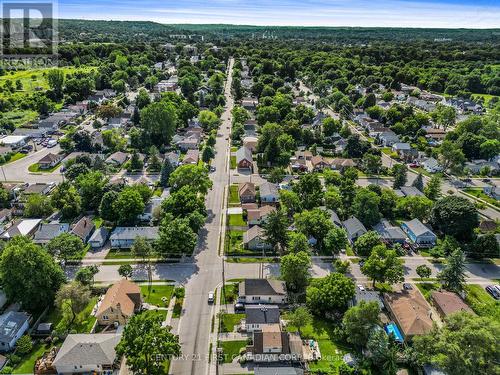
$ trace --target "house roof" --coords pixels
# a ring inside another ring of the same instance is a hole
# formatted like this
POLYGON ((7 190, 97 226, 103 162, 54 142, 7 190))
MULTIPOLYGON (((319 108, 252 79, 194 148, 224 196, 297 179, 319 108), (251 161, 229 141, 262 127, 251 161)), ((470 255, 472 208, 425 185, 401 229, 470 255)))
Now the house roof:
POLYGON ((416 236, 424 235, 425 234, 429 233, 435 236, 435 234, 426 226, 419 220, 416 217, 414 220, 408 221, 403 222, 412 233, 416 236))
POLYGON ((388 241, 402 240, 406 239, 406 236, 402 229, 396 226, 393 226, 387 219, 383 219, 377 224, 373 228, 380 236, 383 239, 390 240, 388 241))
POLYGON ((333 166, 338 167, 354 167, 356 164, 353 159, 348 159, 336 158, 332 160, 330 164, 333 166))
POLYGON ((159 229, 158 227, 116 227, 110 236, 111 240, 133 240, 137 237, 144 237, 149 240, 153 240, 157 238, 159 229))
POLYGON ((311 163, 314 167, 315 166, 322 163, 328 165, 329 165, 329 162, 321 156, 313 156, 311 159, 311 163))
POLYGON ((255 184, 250 182, 245 182, 247 183, 240 183, 238 187, 238 192, 240 196, 242 195, 246 195, 250 194, 251 195, 255 195, 256 193, 255 184))
POLYGON ((416 289, 394 293, 388 293, 384 294, 384 300, 395 317, 399 326, 403 332, 405 336, 413 336, 427 333, 433 328, 433 321, 431 318, 431 308, 420 292, 416 289))
POLYGON ((128 158, 128 154, 120 151, 117 151, 109 156, 106 160, 106 162, 115 162, 121 165, 122 164, 126 162, 128 158))
POLYGON ((41 241, 47 241, 61 234, 69 231, 69 224, 65 223, 42 223, 37 231, 34 236, 34 242, 41 241))
POLYGON ((363 224, 356 217, 352 216, 347 220, 342 222, 342 223, 348 234, 350 236, 354 235, 355 233, 362 232, 366 234, 367 230, 363 224))
POLYGON ((262 305, 247 305, 245 309, 246 319, 246 324, 273 324, 280 323, 280 314, 279 307, 275 305, 268 305, 270 306, 262 305))
POLYGON ((115 346, 119 343, 121 335, 112 333, 102 333, 100 334, 72 334, 68 335, 57 355, 53 363, 55 367, 62 366, 107 365, 112 365, 116 359, 116 355, 115 346))
POLYGON ((60 159, 61 161, 61 156, 56 154, 50 153, 49 153, 39 160, 39 163, 49 163, 58 162, 60 159))
POLYGON ((424 196, 424 194, 414 186, 402 186, 400 189, 406 197, 407 196, 424 196))
POLYGON ((263 238, 264 236, 264 232, 262 228, 256 225, 252 227, 244 233, 243 234, 243 243, 247 243, 258 237, 263 238))
POLYGON ((72 229, 72 233, 79 237, 83 240, 86 240, 94 229, 95 225, 90 218, 84 216, 74 225, 72 229))
POLYGON ((109 235, 109 230, 104 227, 100 227, 96 229, 90 238, 89 242, 90 241, 98 241, 100 242, 105 241, 108 239, 109 235))
POLYGON ((131 298, 131 295, 140 295, 141 292, 140 287, 130 280, 122 279, 122 280, 112 285, 107 291, 99 306, 96 315, 98 316, 111 307, 116 308, 119 304, 122 314, 129 317, 132 316, 136 307, 136 302, 140 299, 135 299, 131 298))
POLYGON ((187 151, 184 158, 182 162, 185 163, 197 163, 199 159, 199 150, 195 150, 191 149, 187 151))
POLYGON ((289 346, 288 333, 284 332, 254 332, 253 354, 269 354, 268 352, 264 353, 264 347, 281 347, 281 352, 277 353, 273 352, 273 354, 288 354, 290 351, 289 346))
POLYGON ((41 194, 45 192, 48 187, 49 189, 50 185, 49 184, 41 183, 34 183, 25 188, 23 192, 26 194, 41 194))
POLYGON ((439 309, 447 316, 454 313, 464 311, 473 314, 472 309, 455 293, 447 291, 434 291, 431 296, 434 302, 439 309))
POLYGON ((285 283, 281 281, 272 279, 246 279, 239 283, 239 294, 243 296, 244 295, 286 295, 285 283))
POLYGON ((276 184, 268 182, 265 182, 261 184, 259 188, 261 197, 264 196, 272 195, 277 196, 278 194, 278 188, 276 184))
POLYGON ((251 150, 248 147, 244 146, 240 148, 239 148, 236 153, 236 157, 237 163, 240 163, 242 161, 247 161, 251 162, 253 161, 252 154, 251 150))
POLYGON ((22 219, 17 221, 1 235, 4 238, 11 238, 18 235, 27 235, 41 223, 41 219, 22 219))
POLYGON ((394 145, 391 147, 396 150, 409 150, 411 149, 411 145, 408 143, 400 142, 392 144, 394 145))
POLYGON ((14 337, 18 334, 21 328, 30 318, 30 317, 26 312, 10 311, 5 313, 0 316, 0 342, 11 342, 14 337))

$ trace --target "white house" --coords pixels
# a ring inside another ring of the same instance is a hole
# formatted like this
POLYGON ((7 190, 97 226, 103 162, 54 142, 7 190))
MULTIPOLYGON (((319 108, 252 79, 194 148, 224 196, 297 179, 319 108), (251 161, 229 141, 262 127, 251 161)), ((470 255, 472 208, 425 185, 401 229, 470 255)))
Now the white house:
POLYGON ((110 237, 111 243, 112 248, 131 248, 134 242, 137 237, 143 237, 147 240, 152 241, 156 240, 158 236, 158 227, 116 227, 113 231, 110 237))
POLYGON ((284 282, 278 280, 268 279, 246 279, 239 283, 239 290, 238 301, 247 304, 277 304, 275 305, 285 304, 287 301, 286 287, 284 282))
POLYGON ((272 324, 280 324, 280 313, 278 305, 247 305, 245 308, 245 328, 248 334, 257 331, 262 331, 263 327, 272 324))
POLYGON ((7 352, 13 350, 18 339, 26 332, 29 327, 30 316, 24 312, 10 311, 0 316, 0 352, 7 352))
POLYGON ((260 194, 260 198, 262 203, 275 203, 279 201, 279 193, 277 185, 269 182, 264 182, 266 183, 261 184, 259 188, 260 194))
POLYGON ((442 167, 439 165, 438 161, 434 158, 428 158, 421 164, 424 169, 428 172, 431 173, 435 173, 440 172, 442 171, 442 167))
POLYGON ((104 227, 98 227, 94 232, 90 238, 88 242, 88 243, 92 248, 93 249, 97 249, 103 247, 106 242, 109 236, 109 231, 104 227))

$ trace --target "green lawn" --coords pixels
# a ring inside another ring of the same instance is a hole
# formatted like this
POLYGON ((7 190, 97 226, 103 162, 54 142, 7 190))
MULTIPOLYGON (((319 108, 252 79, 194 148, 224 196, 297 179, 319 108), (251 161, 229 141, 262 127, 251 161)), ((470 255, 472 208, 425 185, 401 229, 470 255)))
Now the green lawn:
MULTIPOLYGON (((91 316, 92 311, 97 302, 98 297, 93 297, 82 312, 79 313, 74 323, 69 329, 78 333, 89 333, 91 330, 96 320, 95 316, 91 316)), ((53 323, 54 329, 58 331, 63 331, 68 328, 68 322, 60 310, 54 307, 53 309, 49 311, 48 315, 44 318, 44 322, 48 322, 53 323)))
POLYGON ((441 284, 435 283, 417 283, 415 284, 420 291, 422 293, 426 300, 430 301, 431 296, 432 292, 439 289, 440 285, 441 284))
POLYGON ((182 298, 177 298, 173 308, 173 311, 172 318, 180 318, 182 311, 183 303, 184 299, 182 298))
POLYGON ((233 185, 230 185, 229 192, 229 203, 232 204, 239 204, 240 202, 238 191, 238 185, 233 185))
POLYGON ((23 158, 27 156, 27 154, 19 153, 20 152, 13 154, 9 160, 5 162, 1 163, 0 164, 0 165, 4 165, 18 160, 23 158))
POLYGON ((25 356, 21 357, 21 361, 18 366, 14 369, 13 374, 31 374, 34 372, 34 368, 36 360, 43 356, 44 353, 48 351, 52 348, 51 344, 47 345, 42 343, 36 343, 33 347, 32 351, 25 356))
POLYGON ((500 207, 500 202, 484 193, 482 188, 467 188, 463 191, 475 197, 483 200, 490 204, 494 205, 495 206, 500 207))
POLYGON ((153 315, 161 317, 162 321, 165 321, 167 314, 168 311, 166 310, 148 310, 141 313, 146 314, 153 315))
POLYGON ((229 217, 229 226, 237 226, 242 227, 247 226, 247 223, 244 221, 243 216, 242 214, 230 214, 229 217))
POLYGON ((491 296, 479 285, 467 285, 466 288, 467 295, 465 301, 478 315, 483 316, 489 316, 496 319, 498 321, 500 321, 500 301, 496 300, 491 296))
POLYGON ((238 356, 241 349, 242 348, 246 347, 248 341, 244 340, 239 340, 241 341, 220 341, 219 343, 219 347, 223 349, 224 359, 223 363, 230 363, 238 356))
POLYGON ((28 167, 29 172, 36 173, 51 173, 53 172, 60 167, 60 163, 57 164, 53 167, 49 169, 40 169, 40 167, 38 163, 34 163, 28 167))
POLYGON ((239 283, 234 283, 232 284, 227 284, 225 285, 221 294, 221 304, 234 303, 236 300, 238 296, 239 283))
POLYGON ((94 224, 96 228, 97 229, 101 227, 103 223, 104 220, 100 217, 97 216, 93 217, 92 221, 94 224))
MULTIPOLYGON (((318 317, 313 317, 312 323, 309 324, 300 330, 302 339, 312 339, 318 342, 322 358, 322 359, 316 362, 310 362, 309 364, 311 371, 323 371, 327 373, 331 373, 334 368, 336 374, 336 369, 343 363, 342 356, 351 350, 343 344, 336 341, 334 331, 335 327, 333 323, 329 322, 318 317)), ((297 331, 295 327, 289 325, 286 330, 293 332, 297 331)))
POLYGON ((141 292, 143 296, 144 302, 154 305, 161 306, 168 306, 170 300, 175 286, 169 285, 156 285, 152 284, 150 292, 147 285, 141 285, 141 292), (165 304, 162 300, 162 297, 166 297, 166 301, 165 304))
POLYGON ((241 255, 245 254, 243 247, 243 235, 244 231, 231 230, 226 232, 226 255, 241 255))
POLYGON ((236 169, 236 163, 237 165, 236 161, 237 163, 236 159, 236 155, 235 157, 234 155, 230 157, 230 168, 232 169, 236 169))
MULTIPOLYGON (((13 122, 15 127, 19 127, 26 124, 27 123, 35 121, 38 117, 38 113, 36 111, 28 110, 12 110, 14 111, 10 111, 3 114, 3 118, 4 118, 13 122)), ((17 94, 20 95, 22 94, 17 94)))
POLYGON ((129 259, 133 258, 132 254, 130 250, 116 249, 111 249, 106 256, 105 259, 129 259))
POLYGON ((245 318, 245 314, 224 314, 222 315, 221 326, 221 332, 233 332, 235 326, 238 325, 241 320, 245 318))

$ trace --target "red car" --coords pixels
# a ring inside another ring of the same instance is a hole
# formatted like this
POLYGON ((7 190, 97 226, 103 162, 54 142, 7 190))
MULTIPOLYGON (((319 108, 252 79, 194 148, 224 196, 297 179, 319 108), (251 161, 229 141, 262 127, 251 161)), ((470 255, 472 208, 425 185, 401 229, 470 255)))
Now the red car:
POLYGON ((417 168, 420 166, 416 163, 410 163, 409 166, 411 168, 417 168))

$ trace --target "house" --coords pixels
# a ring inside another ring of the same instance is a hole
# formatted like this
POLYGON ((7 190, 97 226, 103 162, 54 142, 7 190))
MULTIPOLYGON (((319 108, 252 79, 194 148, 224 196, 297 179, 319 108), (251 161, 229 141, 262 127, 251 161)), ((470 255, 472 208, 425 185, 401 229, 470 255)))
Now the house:
POLYGON ((311 159, 311 163, 314 171, 320 171, 323 170, 325 168, 329 168, 330 166, 329 162, 321 156, 313 156, 311 159))
POLYGON ((471 314, 475 314, 474 313, 471 308, 464 302, 460 296, 455 293, 447 291, 433 291, 431 295, 432 301, 438 312, 443 318, 452 314, 459 312, 467 312, 471 314))
POLYGON ((240 148, 239 148, 236 153, 236 159, 237 169, 253 170, 253 164, 252 151, 248 148, 244 146, 240 148))
POLYGON ((28 186, 23 190, 23 194, 28 195, 33 194, 37 194, 48 195, 53 188, 55 187, 55 183, 44 184, 46 183, 36 183, 28 186))
POLYGON ((487 195, 496 200, 500 200, 500 187, 494 186, 483 187, 483 192, 487 195))
POLYGON ((384 303, 390 315, 395 321, 400 329, 406 342, 414 336, 428 333, 433 328, 432 311, 430 306, 417 288, 394 293, 384 293, 384 303))
POLYGON ((100 302, 95 316, 99 325, 105 326, 113 324, 125 325, 130 317, 136 312, 140 310, 142 303, 141 289, 138 285, 131 281, 126 279, 122 279, 110 287, 103 298, 100 302))
POLYGON ((252 153, 256 151, 257 146, 258 142, 258 138, 253 136, 247 136, 243 138, 243 146, 249 149, 252 153))
POLYGON ((245 182, 247 183, 240 183, 238 186, 238 192, 241 204, 242 203, 252 203, 256 201, 256 189, 254 184, 250 182, 245 182))
POLYGON ((263 327, 272 324, 280 324, 280 313, 278 305, 246 305, 245 310, 245 328, 247 333, 251 333, 257 331, 262 331, 263 327))
POLYGON ((434 158, 429 158, 427 159, 421 163, 421 165, 427 172, 432 173, 442 172, 442 168, 439 164, 438 161, 434 158))
POLYGON ((379 305, 380 309, 384 308, 383 300, 379 292, 375 291, 367 290, 362 290, 356 287, 355 294, 352 299, 349 303, 350 306, 355 306, 359 304, 359 303, 363 301, 368 303, 371 302, 375 302, 379 305))
POLYGON ((52 238, 56 237, 61 234, 69 232, 69 224, 65 223, 42 223, 39 227, 34 236, 33 242, 37 244, 44 245, 48 243, 52 238))
POLYGON ((15 220, 14 224, 1 234, 1 238, 5 240, 11 239, 16 236, 23 236, 32 237, 35 233, 42 220, 40 219, 20 219, 16 221, 15 220))
POLYGON ((94 231, 88 242, 92 249, 97 249, 103 247, 106 242, 107 241, 109 236, 109 232, 106 228, 101 226, 94 231))
POLYGON ((128 160, 129 156, 129 154, 119 151, 117 151, 109 156, 105 161, 107 164, 111 164, 117 167, 121 166, 128 160))
POLYGON ((266 205, 256 209, 251 209, 247 210, 247 219, 248 225, 252 226, 255 225, 261 225, 265 222, 268 215, 272 212, 276 211, 276 208, 274 206, 266 205))
POLYGON ((312 152, 308 150, 305 150, 301 151, 297 151, 295 152, 295 156, 297 159, 298 160, 311 160, 313 156, 312 152))
POLYGON ((191 134, 184 137, 181 136, 177 139, 174 142, 180 150, 185 152, 189 150, 198 150, 201 139, 201 133, 191 133, 191 134))
POLYGON ((353 159, 349 159, 335 158, 330 163, 332 169, 339 170, 343 170, 350 167, 355 167, 356 163, 353 159))
POLYGON ((404 143, 398 142, 400 143, 394 143, 392 146, 392 151, 398 153, 399 157, 405 160, 412 160, 418 156, 418 152, 416 149, 412 148, 410 144, 408 143, 404 143))
POLYGON ((155 216, 159 211, 161 204, 163 200, 161 197, 154 197, 150 199, 150 200, 145 206, 143 213, 141 213, 138 217, 139 220, 144 221, 152 221, 155 216))
POLYGON ((49 153, 39 160, 38 163, 40 169, 49 169, 54 167, 62 161, 65 155, 49 153))
POLYGON ((389 132, 384 132, 379 134, 378 136, 378 140, 381 145, 385 147, 391 147, 396 143, 400 142, 400 140, 399 136, 392 131, 387 131, 389 132))
POLYGON ((199 160, 199 150, 195 149, 189 149, 186 153, 182 161, 183 166, 184 165, 189 164, 194 165, 198 164, 199 160))
POLYGON ((352 243, 363 234, 367 233, 367 229, 365 227, 356 217, 352 216, 347 220, 342 222, 343 227, 346 229, 347 235, 350 242, 352 243))
POLYGON ((271 279, 245 279, 239 283, 238 302, 246 304, 268 304, 281 305, 287 302, 286 284, 282 281, 271 279))
POLYGON ((303 357, 303 350, 301 338, 297 334, 293 333, 282 332, 279 325, 269 325, 264 328, 262 332, 254 332, 253 337, 253 343, 251 346, 247 346, 247 351, 246 355, 249 360, 258 363, 289 362, 299 362, 303 357))
POLYGON ((477 160, 473 160, 470 162, 466 162, 464 166, 474 174, 479 174, 483 168, 489 168, 490 172, 494 174, 498 171, 499 167, 498 162, 493 161, 489 161, 480 159, 475 159, 477 160))
POLYGON ((253 111, 255 110, 258 103, 258 99, 249 97, 242 99, 242 107, 249 111, 253 111))
POLYGON ((12 218, 12 210, 10 209, 5 208, 0 210, 0 224, 2 224, 11 220, 12 218))
POLYGON ((98 334, 69 334, 59 350, 53 362, 53 366, 56 370, 58 374, 115 374, 120 362, 115 350, 121 338, 121 334, 113 333, 100 333, 98 334))
POLYGON ((10 311, 0 315, 0 352, 8 352, 13 350, 18 339, 28 330, 31 317, 27 313, 23 312, 14 311, 10 311))
POLYGON ((427 227, 419 220, 416 218, 410 221, 406 221, 401 224, 401 229, 405 232, 412 243, 418 247, 429 248, 435 246, 437 240, 437 236, 427 227))
POLYGON ((415 187, 413 186, 402 186, 400 189, 400 190, 404 195, 405 197, 412 196, 422 196, 423 198, 424 194, 422 192, 415 187))
POLYGON ((394 226, 386 219, 382 219, 379 223, 374 226, 373 228, 379 235, 383 242, 390 244, 398 243, 402 244, 406 241, 407 237, 401 228, 394 226))
POLYGON ((277 185, 273 183, 268 182, 264 182, 266 183, 261 184, 259 188, 260 197, 261 203, 275 203, 279 201, 279 194, 277 185))
POLYGON ((28 136, 22 135, 9 135, 0 139, 0 144, 11 148, 14 149, 24 146, 28 140, 28 136))
POLYGON ((110 237, 111 243, 112 248, 131 248, 134 242, 136 237, 143 237, 149 241, 155 241, 158 237, 158 227, 116 227, 113 231, 110 237))
POLYGON ((426 137, 437 141, 440 141, 444 139, 446 135, 446 131, 444 129, 438 128, 429 127, 429 128, 424 129, 426 133, 426 137))
POLYGON ((72 227, 71 233, 75 235, 81 239, 84 244, 86 244, 95 228, 95 225, 92 220, 88 217, 84 216, 72 227))
POLYGON ((265 237, 264 232, 262 228, 258 226, 253 226, 243 234, 243 244, 246 249, 253 250, 268 250, 273 248, 267 241, 265 237))

